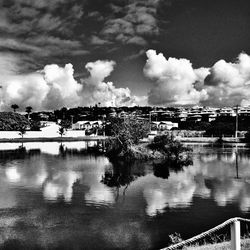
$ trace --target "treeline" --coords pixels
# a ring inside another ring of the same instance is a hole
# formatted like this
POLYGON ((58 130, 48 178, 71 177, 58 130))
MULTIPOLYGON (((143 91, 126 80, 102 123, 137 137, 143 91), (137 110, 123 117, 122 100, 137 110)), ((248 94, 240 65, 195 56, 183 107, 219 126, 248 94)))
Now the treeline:
POLYGON ((25 127, 29 125, 28 119, 24 116, 17 113, 9 112, 1 112, 0 115, 0 130, 3 131, 18 131, 23 127, 25 127))
MULTIPOLYGON (((209 122, 205 122, 199 121, 201 122, 188 121, 184 121, 179 123, 179 128, 177 129, 184 130, 188 130, 205 131, 205 135, 210 136, 217 136, 219 137, 224 135, 227 136, 231 136, 235 135, 236 125, 236 118, 234 117, 222 117, 213 121, 209 122)), ((250 118, 246 117, 239 117, 238 122, 238 131, 250 131, 250 118)))

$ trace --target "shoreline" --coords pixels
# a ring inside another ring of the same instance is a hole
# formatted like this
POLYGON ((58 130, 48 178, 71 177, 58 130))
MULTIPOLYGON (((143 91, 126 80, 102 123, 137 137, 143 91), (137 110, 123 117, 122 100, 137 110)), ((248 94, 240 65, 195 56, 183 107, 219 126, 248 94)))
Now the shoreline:
POLYGON ((107 139, 109 137, 103 136, 83 136, 81 137, 43 137, 25 138, 0 138, 0 143, 5 143, 3 142, 9 143, 13 142, 14 143, 35 142, 61 142, 80 141, 103 141, 107 139))
MULTIPOLYGON (((48 142, 79 141, 97 141, 101 140, 101 141, 105 140, 109 138, 109 136, 85 136, 87 135, 81 136, 83 135, 77 136, 79 135, 73 136, 48 136, 49 137, 39 135, 37 136, 30 136, 26 137, 25 134, 23 138, 19 137, 13 137, 9 138, 6 136, 2 136, 1 138, 1 131, 0 133, 0 142, 32 142, 48 142)), ((176 139, 181 142, 184 143, 190 143, 205 144, 203 143, 213 144, 217 143, 219 139, 219 137, 183 137, 177 136, 176 139)), ((242 138, 226 137, 222 139, 222 143, 225 144, 234 144, 247 145, 247 143, 243 142, 242 138)), ((147 138, 143 138, 142 142, 147 142, 151 140, 147 138)))

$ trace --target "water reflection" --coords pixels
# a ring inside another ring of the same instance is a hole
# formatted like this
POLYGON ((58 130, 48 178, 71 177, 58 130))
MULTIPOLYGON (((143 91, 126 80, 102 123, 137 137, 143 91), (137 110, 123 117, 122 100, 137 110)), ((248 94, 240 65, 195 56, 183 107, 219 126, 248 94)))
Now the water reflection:
POLYGON ((230 217, 240 216, 250 210, 250 151, 245 149, 231 149, 205 148, 194 151, 193 161, 183 165, 179 165, 167 163, 137 162, 129 164, 121 161, 111 162, 105 157, 95 153, 96 144, 78 143, 60 143, 47 145, 40 143, 31 145, 24 143, 22 147, 18 144, 0 152, 0 229, 2 233, 0 237, 0 244, 12 237, 29 240, 31 231, 34 238, 41 244, 50 244, 54 246, 63 246, 62 242, 68 241, 68 249, 74 249, 70 244, 76 248, 92 246, 97 249, 109 249, 113 248, 140 249, 157 248, 154 242, 158 240, 163 241, 158 234, 157 227, 165 235, 172 232, 168 227, 168 223, 176 225, 175 231, 184 230, 181 223, 175 223, 175 220, 187 220, 198 213, 205 218, 209 212, 216 218, 216 212, 221 206, 229 214, 232 204, 238 209, 236 213, 230 212, 230 217), (210 204, 209 210, 206 204, 210 204))
POLYGON ((127 163, 123 161, 119 160, 117 160, 106 166, 104 175, 102 177, 101 182, 109 187, 117 188, 116 189, 116 202, 119 198, 120 194, 120 189, 122 188, 123 190, 122 193, 124 197, 126 195, 126 191, 130 184, 134 181, 139 177, 145 175, 145 165, 140 163, 140 162, 127 163))
POLYGON ((71 151, 78 152, 90 151, 97 148, 97 146, 103 143, 100 141, 74 141, 70 142, 36 142, 14 143, 0 143, 0 158, 5 158, 5 157, 8 153, 8 152, 13 155, 13 150, 17 152, 26 151, 35 151, 46 154, 55 155, 59 155, 63 153, 71 151))
POLYGON ((200 171, 200 179, 202 178, 205 182, 207 187, 210 191, 213 198, 219 206, 226 206, 228 203, 237 202, 241 210, 245 212, 250 210, 250 201, 249 197, 250 187, 250 174, 249 163, 250 163, 248 150, 243 150, 233 149, 235 150, 225 151, 212 152, 213 156, 213 160, 209 157, 208 153, 200 155, 200 163, 203 166, 200 171), (207 154, 210 159, 211 160, 207 161, 207 154))
POLYGON ((81 174, 73 171, 68 171, 64 172, 60 172, 52 176, 44 182, 44 186, 43 195, 46 200, 53 201, 58 199, 59 198, 63 198, 63 200, 67 202, 71 202, 73 191, 73 184, 79 179, 81 179, 81 174))

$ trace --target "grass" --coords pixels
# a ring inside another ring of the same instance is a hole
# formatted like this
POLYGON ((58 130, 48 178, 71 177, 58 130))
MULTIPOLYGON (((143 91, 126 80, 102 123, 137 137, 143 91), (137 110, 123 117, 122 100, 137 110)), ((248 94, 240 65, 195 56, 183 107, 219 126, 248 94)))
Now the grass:
MULTIPOLYGON (((186 250, 231 250, 231 243, 229 242, 224 242, 220 243, 212 244, 208 244, 201 246, 192 246, 184 248, 186 250)), ((249 250, 250 248, 250 239, 242 239, 241 242, 241 250, 249 250)))

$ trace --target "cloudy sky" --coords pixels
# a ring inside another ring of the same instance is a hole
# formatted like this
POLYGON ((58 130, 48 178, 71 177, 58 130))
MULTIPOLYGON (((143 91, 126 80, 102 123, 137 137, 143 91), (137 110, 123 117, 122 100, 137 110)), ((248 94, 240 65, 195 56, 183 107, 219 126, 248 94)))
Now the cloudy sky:
POLYGON ((250 4, 248 0, 52 0, 1 0, 0 5, 0 56, 1 110, 8 110, 11 104, 16 103, 21 107, 32 106, 38 110, 45 109, 49 110, 66 106, 70 107, 100 104, 104 106, 139 105, 155 105, 159 106, 188 105, 232 106, 237 104, 248 105, 250 101, 250 4))

